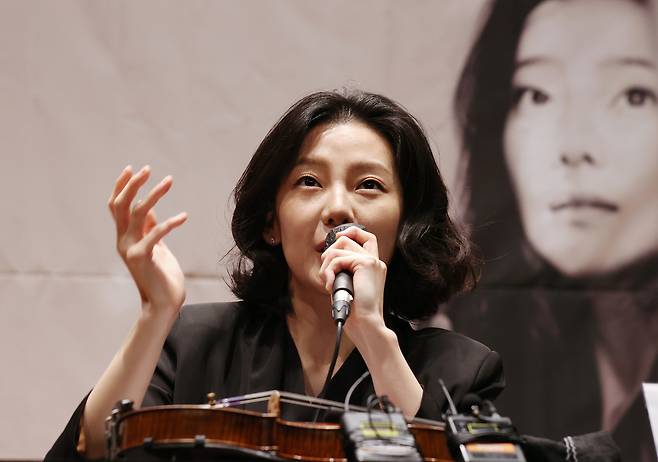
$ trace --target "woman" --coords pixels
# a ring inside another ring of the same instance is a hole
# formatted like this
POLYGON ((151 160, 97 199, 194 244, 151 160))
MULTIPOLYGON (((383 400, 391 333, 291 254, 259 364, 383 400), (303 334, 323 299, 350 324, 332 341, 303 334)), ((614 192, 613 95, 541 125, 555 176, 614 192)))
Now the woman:
POLYGON ((351 384, 367 369, 373 378, 355 392, 351 402, 364 404, 370 394, 386 395, 409 417, 416 415, 438 419, 445 403, 437 382, 442 377, 457 402, 469 391, 493 399, 504 386, 499 355, 470 339, 439 329, 413 331, 405 320, 430 317, 440 303, 473 281, 473 259, 468 246, 447 215, 447 193, 426 138, 417 121, 396 103, 380 95, 358 92, 320 92, 305 97, 290 108, 264 138, 234 190, 236 206, 232 222, 233 235, 240 255, 231 275, 233 291, 242 302, 184 307, 183 272, 161 239, 187 219, 183 213, 158 223, 152 209, 171 187, 171 177, 166 177, 140 201, 133 201, 150 174, 147 166, 135 173, 128 166, 118 178, 108 204, 117 226, 118 249, 141 294, 143 310, 128 338, 49 454, 54 457, 81 455, 92 458, 104 455, 104 421, 117 399, 130 398, 139 406, 178 403, 202 403, 210 390, 224 397, 276 388, 315 396, 320 393, 329 367, 335 330, 330 313, 329 293, 336 273, 344 270, 353 273, 354 299, 337 362, 337 369, 323 396, 342 400, 351 384), (349 227, 324 251, 326 232, 343 223, 359 223, 367 228, 349 227))
POLYGON ((538 0, 504 1, 495 2, 463 70, 456 96, 456 107, 468 160, 469 208, 475 242, 482 248, 486 261, 481 288, 475 298, 464 298, 449 308, 454 327, 496 348, 505 359, 509 388, 499 403, 523 432, 551 437, 603 429, 611 431, 622 448, 625 460, 656 460, 639 384, 658 380, 658 305, 656 267, 658 252, 658 117, 655 38, 644 2, 617 0, 538 0))

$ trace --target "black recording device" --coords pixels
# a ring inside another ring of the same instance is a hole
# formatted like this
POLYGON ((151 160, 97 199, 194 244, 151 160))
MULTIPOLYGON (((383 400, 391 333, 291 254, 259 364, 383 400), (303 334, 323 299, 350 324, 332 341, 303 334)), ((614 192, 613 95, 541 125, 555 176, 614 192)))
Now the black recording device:
POLYGON ((417 448, 414 436, 409 432, 406 421, 400 410, 391 405, 385 397, 378 398, 373 396, 369 401, 368 412, 356 412, 348 411, 344 413, 341 419, 341 427, 343 432, 344 452, 349 462, 422 462, 422 458, 417 448), (373 406, 382 402, 382 410, 374 410, 373 406))
POLYGON ((488 401, 482 401, 477 395, 471 394, 465 396, 463 402, 467 408, 466 412, 458 413, 450 396, 442 380, 439 381, 450 406, 445 418, 446 424, 446 433, 449 449, 456 462, 527 462, 521 447, 521 440, 510 419, 499 415, 492 403, 488 401))

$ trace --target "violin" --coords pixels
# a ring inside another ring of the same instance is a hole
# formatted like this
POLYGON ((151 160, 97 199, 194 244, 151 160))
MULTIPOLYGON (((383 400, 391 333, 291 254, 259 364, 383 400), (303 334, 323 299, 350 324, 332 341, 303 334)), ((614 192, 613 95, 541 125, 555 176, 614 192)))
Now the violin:
MULTIPOLYGON (((223 458, 257 460, 328 462, 346 462, 340 424, 327 422, 302 422, 287 420, 281 417, 281 405, 300 406, 328 411, 345 411, 345 404, 288 392, 268 391, 217 400, 213 392, 208 394, 208 403, 203 405, 169 405, 134 409, 131 400, 118 402, 106 422, 107 456, 110 460, 133 458, 143 460, 219 459, 223 458), (266 413, 237 408, 254 403, 267 403, 266 413)), ((444 431, 444 423, 423 419, 415 419, 407 424, 415 439, 424 462, 452 462, 444 431)), ((366 408, 350 405, 348 410, 369 412, 366 408)))

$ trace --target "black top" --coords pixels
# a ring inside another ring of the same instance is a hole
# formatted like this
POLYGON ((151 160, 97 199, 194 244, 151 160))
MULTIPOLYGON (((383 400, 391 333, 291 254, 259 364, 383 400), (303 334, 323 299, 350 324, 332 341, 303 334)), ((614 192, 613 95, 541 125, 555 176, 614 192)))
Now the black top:
MULTIPOLYGON (((506 391, 497 402, 498 411, 511 418, 521 433, 558 440, 567 435, 577 435, 601 430, 602 424, 602 399, 597 361, 595 355, 596 326, 591 307, 583 293, 575 291, 514 290, 482 290, 453 300, 451 315, 456 330, 490 345, 498 351, 505 360, 507 385, 506 391), (547 305, 552 311, 542 310, 547 305)), ((620 448, 624 461, 635 462, 657 461, 648 415, 639 386, 632 402, 612 431, 612 436, 620 448)), ((654 360, 650 374, 642 380, 650 383, 658 381, 658 360, 654 360)), ((629 352, 628 361, 637 361, 633 354, 629 352)), ((610 298, 609 292, 602 295, 610 298)))
MULTIPOLYGON (((251 306, 244 302, 199 304, 184 307, 165 344, 154 375, 143 402, 143 406, 207 402, 207 393, 213 391, 219 398, 275 389, 304 394, 303 370, 300 359, 287 327, 285 317, 270 309, 251 306)), ((499 355, 483 345, 460 334, 437 328, 413 330, 408 323, 396 318, 387 318, 387 324, 397 335, 401 349, 409 365, 424 389, 421 405, 417 416, 438 420, 447 403, 437 381, 442 378, 454 400, 458 403, 467 393, 476 393, 484 399, 494 399, 504 387, 502 365, 499 355)), ((342 402, 349 388, 366 370, 366 364, 355 348, 328 384, 326 398, 342 402)), ((79 433, 79 424, 84 408, 84 399, 46 458, 71 458, 77 455, 75 450, 79 433)), ((369 378, 353 392, 351 404, 365 405, 368 396, 374 393, 373 381, 369 378)), ((304 410, 295 408, 294 415, 285 415, 290 419, 309 419, 304 410)))

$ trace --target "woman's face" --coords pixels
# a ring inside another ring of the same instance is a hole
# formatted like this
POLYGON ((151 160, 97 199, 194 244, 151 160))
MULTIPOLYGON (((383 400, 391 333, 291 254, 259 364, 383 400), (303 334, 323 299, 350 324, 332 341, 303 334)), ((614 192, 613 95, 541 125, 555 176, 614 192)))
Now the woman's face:
POLYGON ((652 33, 646 9, 629 1, 615 0, 584 0, 562 1, 550 0, 539 5, 528 18, 519 43, 513 80, 514 102, 507 119, 504 140, 505 158, 517 195, 523 225, 529 242, 547 260, 565 274, 573 276, 594 274, 610 271, 658 250, 658 121, 656 63, 652 33))
POLYGON ((324 243, 327 233, 334 227, 345 222, 354 222, 365 225, 367 230, 376 235, 380 259, 388 264, 394 252, 402 209, 402 193, 390 146, 382 136, 361 122, 352 121, 345 123, 320 125, 311 130, 303 142, 297 162, 280 187, 276 197, 275 214, 272 229, 265 231, 280 241, 291 275, 291 287, 292 291, 307 290, 325 293, 319 274, 324 243))

